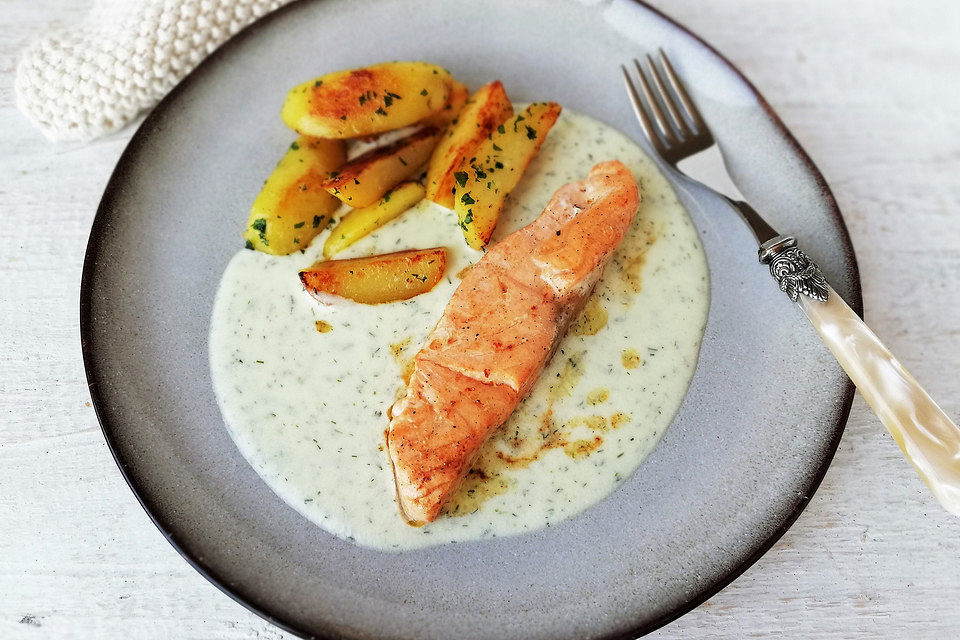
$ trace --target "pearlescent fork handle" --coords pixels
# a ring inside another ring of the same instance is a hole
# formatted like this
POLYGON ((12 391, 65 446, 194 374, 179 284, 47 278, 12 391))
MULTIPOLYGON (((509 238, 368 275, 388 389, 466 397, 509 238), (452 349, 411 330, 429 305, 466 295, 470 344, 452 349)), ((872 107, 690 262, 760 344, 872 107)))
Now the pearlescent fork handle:
POLYGON ((789 236, 777 236, 760 245, 759 256, 761 262, 769 265, 771 274, 791 299, 798 303, 833 354, 943 507, 956 516, 960 516, 960 430, 895 358, 870 329, 828 284, 817 266, 798 248, 796 239, 789 236))
POLYGON ((800 296, 798 302, 826 344, 942 506, 955 515, 960 516, 960 430, 895 358, 870 329, 833 289, 829 288, 828 300, 824 302, 805 296, 800 296))

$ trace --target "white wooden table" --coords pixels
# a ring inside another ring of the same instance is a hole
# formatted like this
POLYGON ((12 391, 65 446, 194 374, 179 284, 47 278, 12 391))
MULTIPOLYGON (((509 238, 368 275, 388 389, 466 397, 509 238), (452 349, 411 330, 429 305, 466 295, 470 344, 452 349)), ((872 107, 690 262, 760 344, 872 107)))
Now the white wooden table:
MULTIPOLYGON (((18 50, 30 39, 81 18, 89 3, 64 0, 1 0, 0 11, 0 425, 0 638, 283 638, 288 636, 227 598, 186 564, 147 519, 112 462, 89 403, 78 340, 78 290, 85 242, 101 191, 132 130, 89 145, 48 145, 15 110, 12 86, 18 50)), ((846 216, 861 265, 867 320, 951 416, 960 416, 960 49, 960 4, 955 0, 819 0, 789 3, 778 0, 658 0, 654 3, 702 35, 737 63, 773 104, 826 175, 846 216)), ((960 522, 939 508, 859 396, 837 455, 818 493, 795 525, 771 551, 728 588, 690 614, 653 635, 658 638, 738 638, 774 635, 795 638, 960 638, 960 522)))

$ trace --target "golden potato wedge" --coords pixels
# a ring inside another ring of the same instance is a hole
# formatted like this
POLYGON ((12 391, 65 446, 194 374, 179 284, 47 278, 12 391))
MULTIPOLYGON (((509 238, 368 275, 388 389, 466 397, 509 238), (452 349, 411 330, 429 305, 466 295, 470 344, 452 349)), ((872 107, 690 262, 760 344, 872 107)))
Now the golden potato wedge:
POLYGON ((497 127, 513 115, 512 105, 500 81, 494 81, 482 87, 472 96, 456 119, 448 128, 434 150, 428 166, 426 184, 426 197, 436 203, 451 209, 454 208, 453 186, 455 173, 464 159, 473 156, 476 149, 497 127))
POLYGON ((561 111, 559 103, 533 103, 520 114, 498 126, 494 133, 480 144, 470 158, 466 157, 454 175, 454 193, 455 207, 465 239, 472 248, 480 250, 486 245, 492 234, 506 198, 521 178, 529 163, 536 154, 561 111))
POLYGON ((454 81, 451 88, 447 103, 441 111, 423 120, 422 124, 443 130, 455 119, 457 118, 470 96, 468 87, 460 82, 454 81))
POLYGON ((341 251, 398 216, 424 198, 424 187, 417 182, 406 182, 387 192, 379 201, 372 205, 351 211, 333 228, 324 245, 323 254, 328 258, 341 251))
POLYGON ((319 301, 328 304, 335 303, 337 298, 346 298, 363 304, 377 304, 405 300, 429 291, 441 280, 445 272, 447 256, 445 247, 410 250, 360 258, 320 261, 308 269, 300 272, 300 278, 305 289, 319 301))
POLYGON ((361 68, 330 73, 296 86, 287 95, 281 114, 283 121, 291 128, 302 134, 325 138, 349 138, 369 135, 396 129, 413 124, 441 111, 447 103, 453 81, 449 73, 441 67, 424 62, 389 62, 361 68))
POLYGON ((339 140, 319 139, 302 136, 293 143, 267 179, 251 207, 248 223, 244 233, 249 248, 276 255, 285 255, 306 247, 314 237, 326 228, 333 213, 340 205, 339 201, 325 190, 323 185, 330 172, 343 164, 345 156, 343 143, 339 140))
POLYGON ((348 162, 337 171, 332 172, 322 185, 327 191, 352 207, 359 208, 373 204, 389 190, 418 171, 429 157, 440 136, 440 131, 434 128, 427 128, 416 132, 389 145, 372 150, 348 162))

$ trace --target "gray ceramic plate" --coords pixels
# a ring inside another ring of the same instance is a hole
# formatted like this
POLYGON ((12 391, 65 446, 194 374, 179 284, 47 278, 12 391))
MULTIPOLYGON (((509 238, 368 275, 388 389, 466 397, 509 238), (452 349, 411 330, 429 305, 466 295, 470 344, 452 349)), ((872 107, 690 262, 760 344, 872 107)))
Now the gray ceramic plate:
POLYGON ((315 637, 612 638, 641 635, 684 613, 739 575, 786 530, 812 495, 833 455, 851 402, 852 387, 804 319, 756 262, 754 245, 744 226, 702 193, 680 182, 675 184, 705 240, 712 277, 712 304, 697 373, 678 416, 653 454, 618 491, 578 517, 536 534, 390 555, 367 550, 327 535, 277 498, 242 458, 222 424, 206 364, 208 320, 220 274, 239 245, 239 229, 260 183, 290 138, 277 114, 289 86, 325 71, 393 59, 424 59, 443 64, 472 86, 500 77, 516 100, 553 99, 640 137, 620 82, 618 63, 662 45, 689 83, 721 143, 732 153, 744 192, 779 227, 799 235, 840 293, 859 310, 860 296, 855 260, 840 214, 820 175, 760 96, 734 68, 697 37, 646 6, 631 0, 591 1, 324 0, 292 4, 239 34, 202 64, 155 109, 130 142, 106 190, 92 230, 82 281, 81 320, 84 355, 94 404, 120 469, 161 531, 198 571, 246 606, 294 633, 315 637))

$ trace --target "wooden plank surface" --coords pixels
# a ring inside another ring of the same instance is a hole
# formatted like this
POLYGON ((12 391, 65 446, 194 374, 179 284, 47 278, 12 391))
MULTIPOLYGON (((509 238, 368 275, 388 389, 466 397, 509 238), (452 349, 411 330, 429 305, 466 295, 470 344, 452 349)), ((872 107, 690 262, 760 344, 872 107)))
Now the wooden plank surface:
MULTIPOLYGON (((87 233, 103 187, 131 131, 88 145, 46 143, 15 109, 12 85, 18 51, 31 39, 82 17, 89 3, 60 0, 2 0, 0 16, 0 209, 4 234, 0 247, 0 577, 0 638, 283 638, 287 636, 230 600, 185 564, 149 521, 115 469, 89 405, 78 340, 78 285, 87 233)), ((817 0, 789 3, 778 0, 655 0, 656 5, 697 31, 739 65, 773 104, 826 175, 846 216, 861 265, 867 320, 950 415, 960 416, 960 41, 960 4, 953 0, 817 0)), ((881 426, 858 396, 836 459, 810 506, 776 547, 729 587, 690 614, 653 635, 657 638, 740 638, 770 635, 813 639, 960 638, 960 521, 944 513, 926 491, 881 426)))

